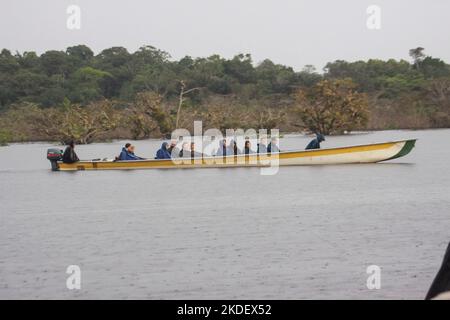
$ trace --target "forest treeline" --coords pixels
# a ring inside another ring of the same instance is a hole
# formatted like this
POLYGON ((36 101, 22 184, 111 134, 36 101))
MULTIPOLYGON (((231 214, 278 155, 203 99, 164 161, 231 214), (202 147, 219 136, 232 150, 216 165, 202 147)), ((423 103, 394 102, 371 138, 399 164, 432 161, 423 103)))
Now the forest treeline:
POLYGON ((76 45, 61 51, 52 50, 39 55, 34 52, 13 53, 6 49, 0 52, 0 141, 61 140, 72 138, 85 143, 116 138, 133 138, 138 139, 168 135, 176 127, 191 128, 194 120, 204 120, 204 127, 229 128, 278 128, 284 132, 299 131, 319 131, 330 134, 359 129, 427 128, 450 127, 450 66, 440 59, 426 55, 421 47, 409 50, 411 61, 401 60, 336 61, 328 63, 321 73, 308 64, 301 71, 267 60, 257 63, 247 54, 240 54, 228 60, 216 54, 206 58, 194 58, 187 56, 179 60, 172 59, 168 53, 150 46, 144 46, 132 54, 122 47, 105 49, 96 55, 86 45, 76 45))

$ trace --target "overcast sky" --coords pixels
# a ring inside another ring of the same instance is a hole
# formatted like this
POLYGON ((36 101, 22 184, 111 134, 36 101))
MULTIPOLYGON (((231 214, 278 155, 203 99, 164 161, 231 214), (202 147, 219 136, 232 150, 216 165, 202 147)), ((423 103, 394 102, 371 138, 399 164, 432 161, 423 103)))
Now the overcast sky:
POLYGON ((68 45, 87 44, 95 53, 112 46, 124 46, 131 52, 147 44, 169 52, 173 58, 178 59, 186 55, 205 57, 216 53, 229 58, 238 53, 251 53, 256 63, 268 58, 278 63, 289 65, 300 71, 304 65, 313 64, 320 70, 327 62, 339 59, 354 60, 374 58, 386 59, 391 58, 408 59, 408 49, 420 46, 426 48, 426 53, 450 62, 450 0, 444 0, 264 0, 65 0, 0 0, 0 48, 6 48, 12 51, 36 51, 40 53, 52 49, 64 50, 68 45), (66 26, 67 15, 66 10, 73 3, 81 8, 81 30, 69 30, 66 26), (378 5, 381 9, 381 30, 369 30, 366 25, 368 15, 365 11, 369 5, 378 5))

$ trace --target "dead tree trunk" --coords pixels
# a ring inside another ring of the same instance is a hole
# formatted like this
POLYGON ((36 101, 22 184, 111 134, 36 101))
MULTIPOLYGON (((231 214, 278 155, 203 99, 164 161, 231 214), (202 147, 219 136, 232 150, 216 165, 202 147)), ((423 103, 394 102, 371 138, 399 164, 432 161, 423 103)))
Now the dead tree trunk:
POLYGON ((202 87, 197 87, 186 90, 186 85, 184 81, 182 79, 180 82, 181 86, 179 96, 179 100, 177 112, 176 119, 175 129, 177 129, 179 125, 179 121, 181 112, 182 105, 184 100, 184 96, 187 94, 196 90, 200 90, 201 88, 202 87))

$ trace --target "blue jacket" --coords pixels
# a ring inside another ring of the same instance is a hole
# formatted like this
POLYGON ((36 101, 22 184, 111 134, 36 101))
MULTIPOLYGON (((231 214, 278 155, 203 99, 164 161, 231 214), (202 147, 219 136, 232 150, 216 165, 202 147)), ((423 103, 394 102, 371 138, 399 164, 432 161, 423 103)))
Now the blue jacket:
POLYGON ((321 134, 316 134, 316 138, 314 139, 307 145, 306 150, 315 149, 320 149, 320 143, 324 141, 325 141, 325 137, 321 134))
POLYGON ((171 159, 171 155, 169 151, 167 149, 168 144, 167 142, 163 142, 160 149, 157 151, 155 159, 171 159))
POLYGON ((144 158, 142 158, 137 156, 133 153, 128 152, 125 147, 123 147, 119 157, 119 160, 140 160, 144 158))

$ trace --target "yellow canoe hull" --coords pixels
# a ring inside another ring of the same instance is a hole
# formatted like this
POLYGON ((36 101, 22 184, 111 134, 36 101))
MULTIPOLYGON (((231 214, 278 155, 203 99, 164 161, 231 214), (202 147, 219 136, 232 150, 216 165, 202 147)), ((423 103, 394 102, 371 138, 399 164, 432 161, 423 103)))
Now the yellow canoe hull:
POLYGON ((290 151, 271 154, 260 154, 242 155, 222 157, 208 157, 188 159, 183 158, 159 160, 154 159, 131 161, 99 161, 91 160, 68 164, 58 162, 55 170, 64 171, 87 170, 111 170, 134 169, 157 169, 180 168, 203 168, 207 167, 211 168, 232 167, 264 167, 277 165, 281 166, 304 165, 325 165, 340 164, 373 163, 395 159, 406 155, 414 148, 416 140, 404 140, 391 142, 346 147, 311 150, 306 150, 290 151))

